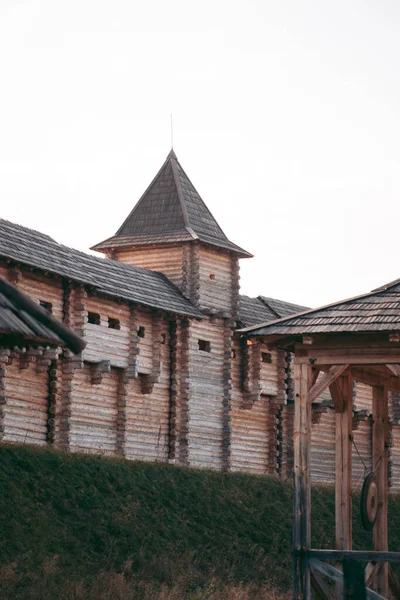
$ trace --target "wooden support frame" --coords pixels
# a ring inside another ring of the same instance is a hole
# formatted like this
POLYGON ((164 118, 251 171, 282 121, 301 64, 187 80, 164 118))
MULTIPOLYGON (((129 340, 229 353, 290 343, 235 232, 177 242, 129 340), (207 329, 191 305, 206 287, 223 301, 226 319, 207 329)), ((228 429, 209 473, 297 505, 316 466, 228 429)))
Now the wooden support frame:
MULTIPOLYGON (((352 500, 351 496, 352 490, 352 441, 351 443, 353 410, 352 403, 352 379, 350 374, 341 378, 340 385, 338 381, 334 382, 340 389, 341 403, 335 404, 336 410, 336 418, 335 443, 336 447, 335 458, 335 526, 336 548, 342 550, 352 550, 352 500)), ((340 582, 337 586, 337 597, 341 599, 342 589, 340 582)))
POLYGON ((388 338, 387 332, 359 335, 349 331, 336 334, 313 334, 307 342, 299 341, 299 334, 294 333, 281 336, 268 335, 262 340, 270 347, 284 348, 294 353, 295 393, 294 453, 295 457, 294 532, 294 600, 311 600, 310 587, 312 583, 319 598, 328 598, 330 594, 317 572, 333 577, 340 585, 340 599, 343 591, 349 590, 352 576, 346 568, 347 582, 343 589, 343 572, 321 562, 327 560, 342 563, 349 560, 368 564, 365 572, 357 567, 358 576, 353 581, 353 591, 365 587, 365 578, 372 581, 372 585, 376 590, 366 589, 366 597, 375 600, 382 600, 387 597, 389 585, 399 596, 399 585, 387 562, 400 560, 400 553, 388 552, 388 451, 389 447, 388 390, 400 392, 400 344, 388 338), (310 496, 310 405, 318 399, 328 386, 335 406, 336 434, 336 482, 335 495, 336 517, 336 550, 312 550, 310 526, 311 513, 310 496), (351 511, 353 404, 353 380, 373 387, 373 467, 378 489, 380 506, 374 528, 374 551, 352 551, 352 516, 351 511))
POLYGON ((295 364, 294 368, 295 374, 295 408, 294 431, 294 477, 295 481, 294 504, 294 590, 295 598, 301 598, 305 600, 309 600, 311 591, 310 572, 307 557, 307 553, 310 548, 311 538, 311 492, 310 469, 311 427, 311 405, 308 401, 309 386, 311 379, 311 366, 303 364, 301 365, 295 364))
POLYGON ((347 363, 343 365, 337 365, 330 368, 327 372, 323 374, 321 378, 315 382, 309 390, 308 395, 307 401, 310 403, 314 402, 321 395, 325 389, 331 385, 340 375, 346 371, 349 366, 347 363))
MULTIPOLYGON (((379 492, 379 506, 377 518, 373 531, 374 547, 377 551, 388 552, 388 449, 389 435, 388 412, 388 391, 386 386, 375 386, 373 389, 373 423, 372 450, 373 464, 376 475, 377 484, 379 492)), ((388 593, 388 563, 384 562, 380 567, 378 571, 374 582, 379 592, 386 597, 388 593)))

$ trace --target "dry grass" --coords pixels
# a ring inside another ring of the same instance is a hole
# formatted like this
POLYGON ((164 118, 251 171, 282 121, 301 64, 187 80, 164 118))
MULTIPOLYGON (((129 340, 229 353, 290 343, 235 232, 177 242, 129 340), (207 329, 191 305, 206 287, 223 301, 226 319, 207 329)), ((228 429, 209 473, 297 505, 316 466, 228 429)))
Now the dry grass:
POLYGON ((120 573, 102 571, 93 581, 65 581, 60 593, 57 565, 58 559, 56 555, 43 570, 42 574, 30 575, 29 592, 25 592, 26 574, 22 575, 17 573, 17 566, 14 562, 0 568, 0 597, 5 599, 20 597, 18 590, 21 584, 22 597, 32 600, 96 600, 267 600, 289 600, 290 594, 280 592, 270 584, 249 584, 225 583, 213 578, 203 586, 192 587, 183 576, 181 581, 171 586, 164 584, 147 583, 139 581, 131 575, 129 571, 120 573))

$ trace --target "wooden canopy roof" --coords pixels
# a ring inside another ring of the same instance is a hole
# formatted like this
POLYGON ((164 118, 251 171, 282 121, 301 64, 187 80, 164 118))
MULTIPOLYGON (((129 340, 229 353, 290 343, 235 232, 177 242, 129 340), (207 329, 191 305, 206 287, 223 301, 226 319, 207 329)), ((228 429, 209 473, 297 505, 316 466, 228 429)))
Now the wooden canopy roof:
POLYGON ((240 331, 251 336, 293 336, 306 334, 310 335, 320 333, 342 333, 395 332, 400 331, 400 280, 397 280, 366 294, 351 298, 312 310, 307 310, 291 316, 249 327, 240 331))
POLYGON ((0 277, 0 345, 8 347, 14 345, 35 345, 66 346, 75 353, 82 351, 86 345, 84 341, 71 330, 56 319, 44 309, 35 303, 26 295, 0 277))
POLYGON ((207 207, 180 164, 172 149, 160 170, 120 228, 114 236, 94 246, 92 250, 103 251, 113 248, 152 244, 191 241, 197 240, 219 248, 228 250, 242 257, 251 257, 252 255, 229 240, 207 207))

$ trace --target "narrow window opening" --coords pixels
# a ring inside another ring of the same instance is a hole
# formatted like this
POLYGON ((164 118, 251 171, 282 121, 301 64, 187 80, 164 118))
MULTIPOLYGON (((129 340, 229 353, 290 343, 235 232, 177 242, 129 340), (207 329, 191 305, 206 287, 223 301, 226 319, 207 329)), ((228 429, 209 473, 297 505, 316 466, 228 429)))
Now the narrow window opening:
POLYGON ((232 359, 235 359, 236 357, 236 350, 234 349, 231 350, 231 355, 232 359))
POLYGON ((109 317, 108 320, 108 327, 112 329, 119 330, 121 329, 120 320, 118 319, 109 317))
POLYGON ((261 353, 262 361, 263 363, 272 364, 272 357, 271 353, 263 352, 261 353))
POLYGON ((216 278, 216 277, 215 273, 211 273, 209 276, 209 277, 211 280, 215 280, 216 278))
POLYGON ((139 326, 138 329, 138 337, 140 338, 144 338, 145 336, 145 327, 143 326, 139 326))
POLYGON ((46 301, 40 300, 39 302, 40 306, 46 310, 47 312, 51 314, 52 312, 52 303, 46 301))
POLYGON ((198 342, 199 351, 200 350, 206 352, 211 352, 211 343, 208 341, 199 339, 198 342))
POLYGON ((166 342, 166 335, 167 334, 163 333, 161 335, 161 344, 165 344, 166 342))
POLYGON ((100 315, 97 313, 92 312, 88 312, 88 323, 98 325, 100 325, 100 315))

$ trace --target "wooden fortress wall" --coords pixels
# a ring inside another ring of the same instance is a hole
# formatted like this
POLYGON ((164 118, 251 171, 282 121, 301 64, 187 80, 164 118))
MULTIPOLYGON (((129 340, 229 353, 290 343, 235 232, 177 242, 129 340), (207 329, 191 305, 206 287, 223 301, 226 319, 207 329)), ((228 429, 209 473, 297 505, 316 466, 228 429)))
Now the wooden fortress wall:
MULTIPOLYGON (((63 450, 125 456, 130 459, 168 461, 200 467, 291 477, 293 466, 293 382, 290 356, 282 351, 270 351, 258 341, 244 341, 234 335, 234 321, 228 318, 207 317, 201 321, 173 316, 99 296, 77 284, 11 264, 0 263, 0 273, 86 338, 87 346, 81 356, 53 350, 0 350, 0 438, 5 442, 51 444, 63 450)), ((334 480, 335 415, 327 393, 313 405, 312 456, 312 474, 315 482, 330 483, 334 480)), ((365 470, 371 467, 371 387, 354 383, 353 452, 353 482, 356 489, 360 489, 365 470)), ((392 444, 390 469, 392 490, 400 493, 400 398, 394 395, 390 407, 392 444)))

